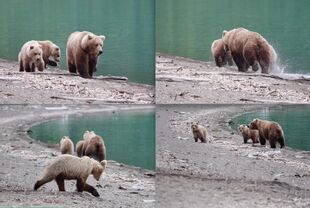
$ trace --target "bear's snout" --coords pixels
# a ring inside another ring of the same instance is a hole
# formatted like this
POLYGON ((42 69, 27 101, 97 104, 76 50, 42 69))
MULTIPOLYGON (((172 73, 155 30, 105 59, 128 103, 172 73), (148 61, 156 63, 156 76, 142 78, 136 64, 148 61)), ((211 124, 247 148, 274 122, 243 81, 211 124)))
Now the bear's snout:
POLYGON ((100 56, 103 52, 101 49, 99 52, 99 54, 100 56))

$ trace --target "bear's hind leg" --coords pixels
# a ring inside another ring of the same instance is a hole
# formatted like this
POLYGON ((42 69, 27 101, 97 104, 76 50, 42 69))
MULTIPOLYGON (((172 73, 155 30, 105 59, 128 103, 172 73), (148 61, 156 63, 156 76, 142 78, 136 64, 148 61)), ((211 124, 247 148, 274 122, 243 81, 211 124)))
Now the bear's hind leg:
POLYGON ((62 174, 59 174, 55 179, 59 189, 59 191, 65 191, 65 187, 64 178, 62 174))
POLYGON ((276 140, 273 138, 269 138, 270 147, 274 149, 276 148, 276 140))
POLYGON ((259 137, 259 141, 261 145, 266 145, 266 139, 262 137, 259 137))
POLYGON ((76 66, 74 64, 68 63, 68 68, 70 73, 77 73, 76 66))
POLYGON ((53 180, 53 178, 45 178, 47 179, 44 178, 40 180, 38 180, 35 184, 34 189, 35 191, 43 185, 53 180))
POLYGON ((78 193, 79 192, 83 192, 85 184, 84 180, 80 178, 78 178, 77 181, 76 185, 78 193))
POLYGON ((86 183, 85 182, 84 189, 84 190, 92 194, 93 196, 98 197, 100 196, 96 189, 92 186, 86 183))

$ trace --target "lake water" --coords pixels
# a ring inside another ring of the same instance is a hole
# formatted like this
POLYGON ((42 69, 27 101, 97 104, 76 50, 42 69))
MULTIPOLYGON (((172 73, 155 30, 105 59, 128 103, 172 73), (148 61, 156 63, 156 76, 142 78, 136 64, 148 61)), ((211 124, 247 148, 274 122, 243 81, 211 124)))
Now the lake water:
POLYGON ((303 150, 310 151, 310 135, 309 130, 310 110, 310 106, 306 106, 300 105, 302 106, 285 106, 280 109, 274 109, 267 107, 262 110, 253 113, 249 113, 232 119, 233 123, 232 128, 236 130, 240 124, 249 124, 253 119, 258 118, 262 118, 260 119, 275 121, 279 123, 283 129, 284 133, 285 133, 286 145, 292 148, 297 149, 303 150))
POLYGON ((35 126, 31 128, 30 137, 46 143, 57 144, 64 135, 68 135, 72 139, 74 144, 83 138, 83 135, 86 130, 93 130, 97 134, 103 137, 106 146, 107 156, 107 160, 114 160, 126 164, 152 170, 155 170, 155 114, 154 110, 139 110, 141 111, 127 112, 128 111, 109 113, 101 113, 79 116, 65 116, 60 119, 49 121, 35 126))
POLYGON ((106 37, 103 53, 100 58, 98 70, 94 75, 106 75, 127 76, 129 80, 141 83, 154 84, 154 51, 155 46, 154 35, 155 26, 154 19, 154 0, 95 0, 88 1, 70 0, 29 0, 25 1, 13 0, 0 0, 0 57, 12 60, 17 60, 18 53, 23 43, 33 39, 38 40, 44 40, 49 39, 59 45, 62 51, 62 60, 59 66, 63 69, 67 69, 65 53, 66 43, 69 36, 72 32, 85 30, 93 32, 98 35, 104 34, 106 37))
POLYGON ((210 49, 212 41, 221 37, 223 30, 228 30, 239 27, 244 27, 262 34, 274 47, 277 52, 280 59, 280 67, 285 67, 284 72, 291 73, 306 73, 310 74, 310 41, 308 41, 310 34, 310 4, 308 0, 300 0, 296 1, 286 0, 262 0, 256 1, 240 0, 156 0, 156 51, 206 61, 213 61, 210 49))

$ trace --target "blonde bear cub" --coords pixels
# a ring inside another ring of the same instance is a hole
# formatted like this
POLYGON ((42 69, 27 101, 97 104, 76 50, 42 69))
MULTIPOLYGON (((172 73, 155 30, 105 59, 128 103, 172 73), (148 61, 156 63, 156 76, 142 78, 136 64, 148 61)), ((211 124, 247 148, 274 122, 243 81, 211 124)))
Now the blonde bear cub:
POLYGON ((84 156, 81 158, 71 155, 66 154, 64 155, 59 155, 51 164, 46 167, 42 178, 35 183, 34 190, 36 190, 45 184, 53 180, 55 180, 57 184, 60 191, 65 191, 65 185, 64 180, 77 180, 76 186, 78 192, 86 191, 90 193, 95 197, 99 197, 99 194, 96 189, 92 186, 86 183, 87 179, 89 175, 93 175, 96 180, 99 181, 102 174, 105 169, 107 164, 106 160, 99 162, 91 158, 84 156))
POLYGON ((73 155, 74 149, 74 145, 71 139, 69 138, 71 137, 65 136, 61 139, 60 144, 60 149, 62 154, 68 154, 73 155))

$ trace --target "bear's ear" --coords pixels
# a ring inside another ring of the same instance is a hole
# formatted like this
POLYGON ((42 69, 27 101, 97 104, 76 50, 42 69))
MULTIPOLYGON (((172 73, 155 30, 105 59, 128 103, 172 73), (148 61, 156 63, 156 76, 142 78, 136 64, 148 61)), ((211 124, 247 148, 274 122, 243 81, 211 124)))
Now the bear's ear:
POLYGON ((32 50, 34 47, 35 46, 30 46, 30 50, 32 50))
POLYGON ((104 171, 107 165, 107 160, 103 160, 99 163, 102 165, 103 169, 104 171))
POLYGON ((93 36, 89 34, 88 35, 88 40, 94 39, 93 38, 93 36))
POLYGON ((103 35, 98 36, 103 40, 101 41, 103 41, 107 38, 103 35))
POLYGON ((223 38, 227 33, 227 31, 225 30, 223 30, 222 35, 223 38))

